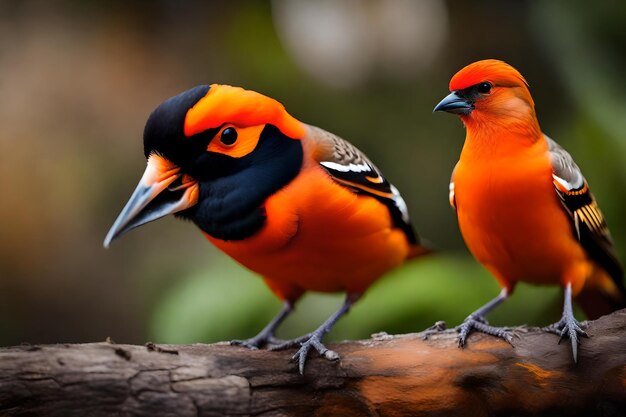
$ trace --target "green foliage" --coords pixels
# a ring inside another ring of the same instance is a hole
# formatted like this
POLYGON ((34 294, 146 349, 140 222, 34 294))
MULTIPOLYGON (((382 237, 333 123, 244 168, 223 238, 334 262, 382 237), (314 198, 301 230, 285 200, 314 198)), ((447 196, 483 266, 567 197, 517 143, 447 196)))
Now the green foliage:
MULTIPOLYGON (((420 331, 439 320, 446 320, 449 326, 457 325, 472 311, 496 295, 500 289, 487 272, 466 255, 435 255, 414 261, 388 274, 376 283, 354 307, 350 313, 338 323, 328 339, 332 340, 365 338, 376 332, 402 333, 420 331)), ((251 337, 257 333, 279 309, 280 303, 273 297, 260 279, 224 256, 219 257, 189 276, 179 280, 173 288, 167 289, 162 300, 155 309, 151 323, 151 340, 172 343, 211 342, 251 337)), ((541 325, 558 320, 561 302, 558 288, 541 288, 521 285, 514 295, 493 316, 493 323, 500 325, 515 325, 526 323, 541 325)), ((342 294, 307 294, 297 305, 295 313, 284 322, 277 335, 291 339, 316 328, 342 303, 342 294)))

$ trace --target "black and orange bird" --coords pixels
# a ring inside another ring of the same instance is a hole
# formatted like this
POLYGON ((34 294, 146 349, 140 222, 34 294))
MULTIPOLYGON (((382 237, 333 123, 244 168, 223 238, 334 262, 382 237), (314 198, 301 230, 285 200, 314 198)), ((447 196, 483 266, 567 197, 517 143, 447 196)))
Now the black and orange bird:
POLYGON ((456 210, 460 230, 470 251, 495 277, 503 289, 498 296, 471 314, 459 328, 459 345, 463 346, 469 333, 473 329, 510 340, 509 330, 490 326, 484 316, 505 300, 520 281, 536 284, 558 285, 564 288, 564 305, 562 319, 546 329, 570 339, 575 362, 579 335, 587 336, 572 312, 572 297, 576 298, 588 317, 592 319, 626 306, 626 291, 623 278, 623 268, 616 255, 608 227, 585 178, 569 153, 541 131, 527 82, 515 68, 499 60, 483 60, 469 65, 459 71, 450 81, 450 93, 433 109, 459 115, 466 129, 466 136, 460 159, 453 172, 450 187, 450 202, 456 210))
POLYGON ((313 348, 330 360, 339 356, 322 345, 322 338, 373 282, 386 272, 427 251, 420 243, 410 221, 406 205, 398 191, 362 152, 340 137, 294 119, 277 100, 237 87, 213 84, 198 86, 165 101, 149 116, 144 133, 144 149, 147 167, 137 187, 107 235, 104 244, 107 248, 111 241, 132 229, 170 214, 193 221, 211 243, 249 269, 261 275, 272 292, 284 302, 281 311, 259 334, 248 340, 231 342, 253 349, 272 344, 273 349, 300 348, 294 357, 302 374, 308 353, 313 348), (339 310, 314 331, 294 340, 276 345, 275 331, 305 291, 330 292, 346 292, 345 301, 339 310))

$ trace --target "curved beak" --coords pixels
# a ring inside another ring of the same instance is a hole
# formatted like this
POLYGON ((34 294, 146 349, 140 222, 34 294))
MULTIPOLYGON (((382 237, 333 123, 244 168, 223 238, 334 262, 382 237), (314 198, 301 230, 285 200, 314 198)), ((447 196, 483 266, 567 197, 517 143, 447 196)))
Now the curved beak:
POLYGON ((437 104, 432 112, 443 111, 456 114, 469 115, 474 108, 473 103, 469 100, 460 96, 457 91, 454 91, 447 96, 438 104, 437 104))
POLYGON ((147 167, 138 185, 106 236, 103 247, 108 248, 112 241, 135 228, 170 214, 189 208, 197 203, 198 195, 198 186, 196 181, 187 176, 180 173, 180 168, 161 156, 154 154, 149 157, 147 167))

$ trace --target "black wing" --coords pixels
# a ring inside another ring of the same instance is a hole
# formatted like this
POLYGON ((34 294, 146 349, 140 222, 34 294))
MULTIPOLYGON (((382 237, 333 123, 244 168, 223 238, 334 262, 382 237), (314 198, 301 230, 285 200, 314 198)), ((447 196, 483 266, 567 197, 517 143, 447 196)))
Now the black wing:
POLYGON ((553 181, 557 194, 570 217, 575 234, 592 259, 605 269, 625 295, 626 291, 623 280, 624 272, 621 264, 616 255, 609 229, 593 195, 581 171, 569 153, 549 137, 545 136, 548 143, 553 171, 553 181))

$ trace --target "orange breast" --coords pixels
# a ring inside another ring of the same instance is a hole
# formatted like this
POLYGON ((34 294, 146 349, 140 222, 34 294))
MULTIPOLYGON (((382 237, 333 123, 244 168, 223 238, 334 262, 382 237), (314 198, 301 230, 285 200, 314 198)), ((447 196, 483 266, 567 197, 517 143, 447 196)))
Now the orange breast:
POLYGON ((517 152, 513 155, 490 155, 488 160, 464 150, 455 174, 455 193, 459 226, 468 247, 475 257, 495 275, 501 285, 510 289, 520 280, 538 284, 562 284, 572 282, 575 294, 582 285, 591 267, 582 247, 575 238, 567 215, 563 210, 552 185, 552 172, 547 149, 544 143, 538 143, 530 148, 517 152))
POLYGON ((283 287, 325 292, 346 291, 362 291, 388 270, 402 263, 408 257, 410 246, 403 233, 393 226, 388 209, 374 198, 358 195, 334 182, 324 170, 315 163, 305 167, 293 181, 266 201, 267 223, 257 235, 243 241, 226 242, 206 236, 215 245, 243 265, 283 287))

